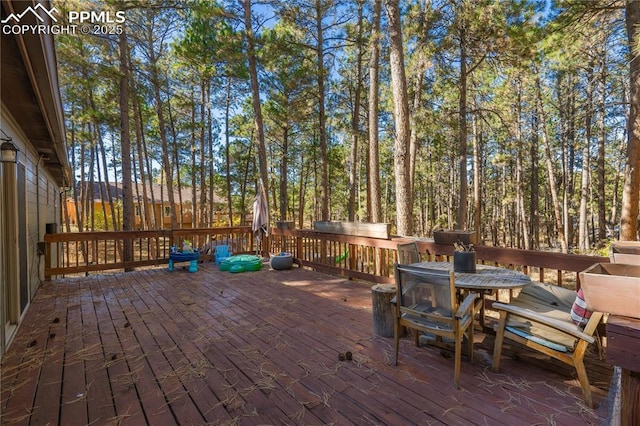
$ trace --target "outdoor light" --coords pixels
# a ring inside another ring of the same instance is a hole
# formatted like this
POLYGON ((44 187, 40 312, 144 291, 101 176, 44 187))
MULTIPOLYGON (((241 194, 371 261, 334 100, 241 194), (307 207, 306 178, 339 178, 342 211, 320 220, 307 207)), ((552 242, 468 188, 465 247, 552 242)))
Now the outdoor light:
POLYGON ((18 163, 18 154, 19 150, 13 143, 9 141, 4 141, 0 147, 0 161, 3 163, 18 163))

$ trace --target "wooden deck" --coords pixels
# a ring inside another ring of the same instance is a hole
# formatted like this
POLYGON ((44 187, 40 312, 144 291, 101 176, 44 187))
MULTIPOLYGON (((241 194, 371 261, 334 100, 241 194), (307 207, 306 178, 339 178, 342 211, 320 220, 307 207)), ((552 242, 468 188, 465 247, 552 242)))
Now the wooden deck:
POLYGON ((607 414, 607 374, 591 376, 597 410, 589 410, 582 404, 580 389, 570 370, 553 363, 505 358, 500 375, 489 370, 490 337, 480 334, 473 365, 463 360, 460 390, 453 385, 453 359, 431 345, 416 348, 409 338, 402 340, 399 366, 390 365, 393 339, 372 336, 371 286, 301 269, 233 274, 220 272, 214 264, 203 264, 197 273, 159 269, 54 281, 43 284, 2 363, 1 398, 2 424, 153 424, 277 424, 511 424, 602 424, 607 414), (339 361, 339 353, 353 352, 353 361, 339 361))

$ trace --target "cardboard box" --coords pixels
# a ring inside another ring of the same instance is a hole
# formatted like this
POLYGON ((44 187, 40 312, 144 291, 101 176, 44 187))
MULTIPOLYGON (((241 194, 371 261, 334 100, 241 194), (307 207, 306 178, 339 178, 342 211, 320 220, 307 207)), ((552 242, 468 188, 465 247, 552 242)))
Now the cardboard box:
POLYGON ((588 309, 607 313, 635 318, 640 318, 640 265, 636 265, 612 263, 597 263, 579 273, 581 283, 588 309))
POLYGON ((617 263, 624 263, 629 264, 640 265, 640 242, 636 241, 616 241, 611 244, 611 250, 610 257, 612 262, 617 263))

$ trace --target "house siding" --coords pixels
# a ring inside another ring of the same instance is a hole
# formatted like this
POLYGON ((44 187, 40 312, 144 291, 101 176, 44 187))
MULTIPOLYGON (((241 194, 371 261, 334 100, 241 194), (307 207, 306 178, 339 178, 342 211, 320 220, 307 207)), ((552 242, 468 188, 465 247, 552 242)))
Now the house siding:
MULTIPOLYGON (((72 173, 68 163, 62 105, 59 89, 54 41, 54 35, 50 33, 23 33, 19 35, 2 32, 0 37, 2 45, 0 83, 0 128, 2 132, 2 143, 11 143, 19 149, 18 163, 4 163, 0 183, 3 193, 0 202, 0 241, 2 265, 0 272, 0 357, 4 353, 44 275, 44 260, 37 252, 38 244, 43 238, 47 223, 60 221, 59 186, 72 184, 72 173)), ((13 15, 22 17, 32 1, 4 0, 0 4, 3 17, 13 15)), ((46 7, 51 7, 50 0, 37 0, 46 7)), ((52 23, 50 18, 42 18, 48 23, 52 23)))
MULTIPOLYGON (((7 136, 11 137, 13 143, 19 150, 19 158, 18 167, 24 166, 25 172, 26 257, 17 255, 17 272, 13 271, 6 261, 8 250, 17 250, 18 241, 7 241, 11 236, 0 233, 0 245, 4 248, 0 256, 0 268, 3 272, 0 276, 2 291, 0 295, 0 310, 5 311, 6 286, 17 286, 19 291, 19 285, 25 285, 14 278, 20 277, 20 268, 26 268, 27 274, 28 300, 27 305, 21 308, 15 326, 19 325, 19 321, 26 310, 37 289, 44 277, 44 258, 37 253, 37 241, 42 241, 47 223, 55 223, 60 224, 60 207, 59 187, 24 134, 2 102, 0 126, 7 136)), ((4 349, 10 342, 15 328, 10 328, 8 334, 2 339, 3 343, 0 354, 4 353, 4 349)), ((2 205, 0 217, 7 221, 9 209, 17 209, 17 206, 2 205)), ((8 173, 0 178, 0 187, 4 188, 8 173)), ((9 318, 13 323, 16 318, 9 318)))

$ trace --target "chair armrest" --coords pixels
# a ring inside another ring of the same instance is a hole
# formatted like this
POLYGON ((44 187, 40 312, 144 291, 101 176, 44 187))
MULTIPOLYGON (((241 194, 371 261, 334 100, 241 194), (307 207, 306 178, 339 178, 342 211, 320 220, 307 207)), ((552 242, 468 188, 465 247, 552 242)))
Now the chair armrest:
POLYGON ((459 307, 455 314, 455 319, 461 319, 470 312, 470 310, 474 307, 475 301, 479 296, 477 293, 469 293, 459 307))
POLYGON ((530 310, 518 307, 513 305, 494 302, 492 305, 494 309, 507 312, 514 315, 551 327, 559 331, 573 336, 591 343, 595 341, 594 337, 583 332, 576 326, 538 313, 530 310))

